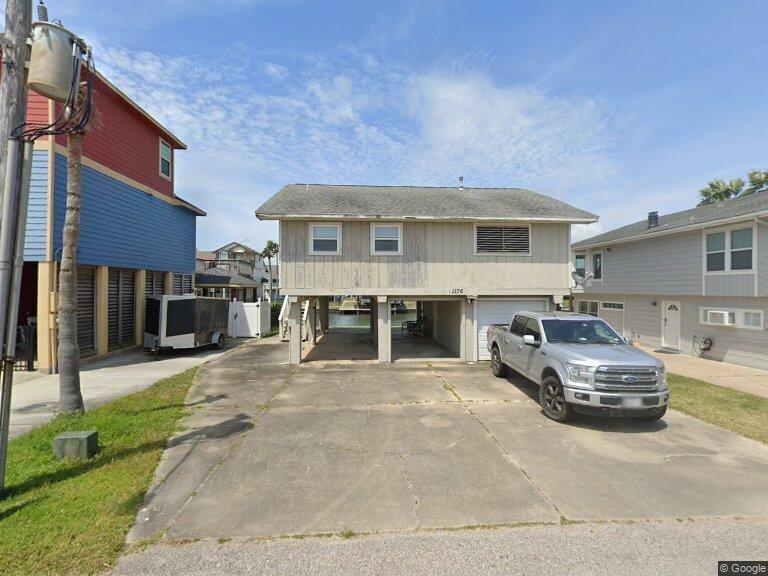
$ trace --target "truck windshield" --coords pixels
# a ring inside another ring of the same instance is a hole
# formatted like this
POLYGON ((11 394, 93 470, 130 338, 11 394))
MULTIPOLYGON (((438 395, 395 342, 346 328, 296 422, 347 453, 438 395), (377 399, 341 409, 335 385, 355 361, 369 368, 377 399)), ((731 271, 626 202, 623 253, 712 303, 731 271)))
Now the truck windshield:
POLYGON ((601 320, 546 320, 542 320, 544 331, 548 342, 553 343, 598 344, 624 344, 624 340, 605 322, 601 320))

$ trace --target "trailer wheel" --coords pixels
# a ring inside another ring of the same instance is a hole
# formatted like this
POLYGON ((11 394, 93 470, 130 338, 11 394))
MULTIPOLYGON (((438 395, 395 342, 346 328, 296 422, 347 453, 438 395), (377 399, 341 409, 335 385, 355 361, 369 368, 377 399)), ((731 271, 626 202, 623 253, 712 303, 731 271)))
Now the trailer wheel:
POLYGON ((225 338, 223 334, 219 334, 219 335, 216 341, 216 348, 220 350, 224 348, 225 342, 225 338))

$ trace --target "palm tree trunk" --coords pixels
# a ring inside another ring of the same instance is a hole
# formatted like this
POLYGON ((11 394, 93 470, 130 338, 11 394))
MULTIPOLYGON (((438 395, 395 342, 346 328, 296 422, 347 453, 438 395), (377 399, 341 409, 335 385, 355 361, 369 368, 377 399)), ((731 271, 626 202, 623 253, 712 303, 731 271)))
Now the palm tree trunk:
POLYGON ((76 258, 79 236, 82 205, 82 167, 81 158, 83 133, 75 133, 68 136, 67 187, 67 195, 62 257, 59 275, 59 294, 58 325, 59 329, 58 344, 59 388, 59 409, 65 412, 78 412, 84 410, 80 382, 80 361, 77 337, 77 275, 76 258))
POLYGON ((269 271, 269 289, 270 301, 274 301, 273 280, 273 275, 271 263, 271 256, 268 257, 269 271))

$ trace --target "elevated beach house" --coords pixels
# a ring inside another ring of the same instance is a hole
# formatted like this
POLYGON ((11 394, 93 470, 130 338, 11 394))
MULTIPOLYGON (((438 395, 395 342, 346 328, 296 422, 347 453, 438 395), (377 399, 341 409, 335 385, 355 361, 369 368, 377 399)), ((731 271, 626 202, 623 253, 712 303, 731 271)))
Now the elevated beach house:
POLYGON ((322 328, 328 329, 328 297, 354 295, 372 297, 372 319, 379 362, 392 362, 392 336, 400 331, 400 325, 393 327, 390 300, 417 300, 426 325, 423 333, 461 360, 470 361, 487 358, 485 335, 489 323, 508 322, 515 311, 555 309, 569 293, 570 277, 569 263, 570 225, 597 221, 597 216, 547 196, 523 189, 441 187, 292 184, 286 186, 255 211, 259 219, 280 221, 280 293, 288 298, 290 362, 301 362, 302 302, 308 300, 312 311, 318 302, 322 328))
POLYGON ((759 193, 665 215, 650 213, 646 219, 573 244, 575 268, 580 275, 592 274, 593 278, 576 295, 575 310, 604 318, 618 330, 649 347, 659 347, 768 370, 768 333, 765 328, 768 311, 768 193, 759 193))

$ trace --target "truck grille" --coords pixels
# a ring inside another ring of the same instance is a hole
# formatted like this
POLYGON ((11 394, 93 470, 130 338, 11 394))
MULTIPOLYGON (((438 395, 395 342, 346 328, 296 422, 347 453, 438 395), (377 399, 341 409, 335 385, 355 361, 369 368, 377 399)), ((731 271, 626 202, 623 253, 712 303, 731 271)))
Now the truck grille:
POLYGON ((607 391, 648 392, 653 392, 657 391, 657 380, 658 376, 656 368, 644 367, 616 366, 601 366, 597 368, 595 375, 595 389, 607 391))

